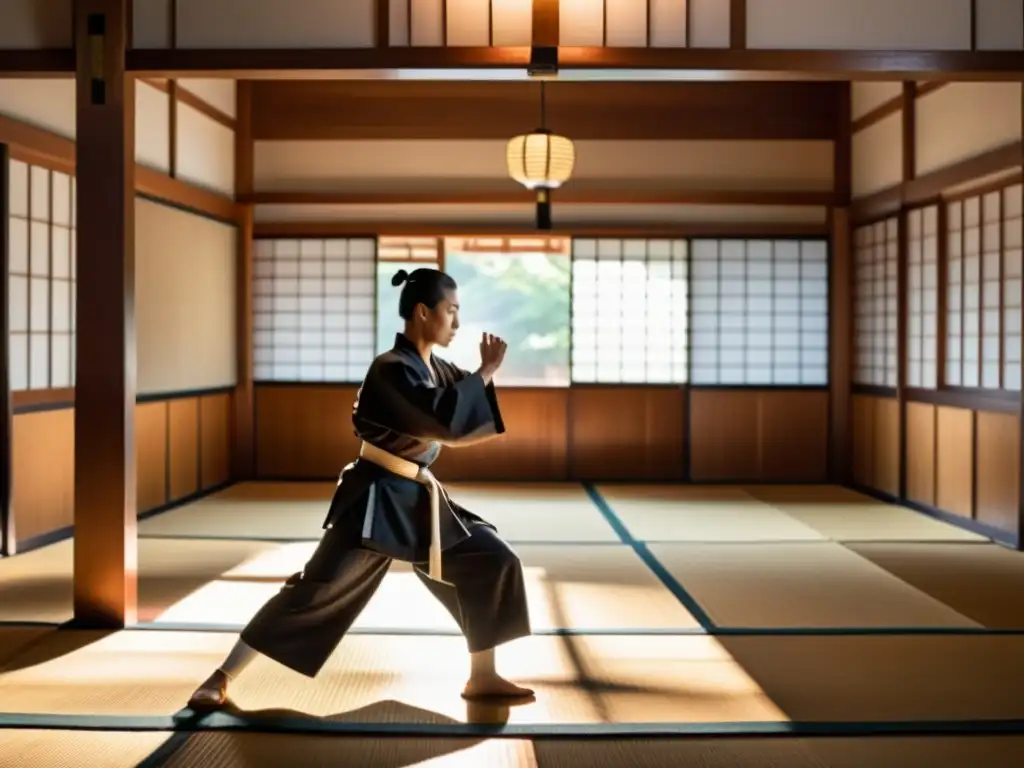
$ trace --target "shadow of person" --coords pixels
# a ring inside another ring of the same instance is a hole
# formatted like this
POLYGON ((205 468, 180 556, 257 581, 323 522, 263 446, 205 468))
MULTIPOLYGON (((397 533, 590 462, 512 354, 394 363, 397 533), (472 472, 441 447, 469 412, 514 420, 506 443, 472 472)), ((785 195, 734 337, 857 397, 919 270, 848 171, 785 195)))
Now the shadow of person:
POLYGON ((308 765, 372 766, 376 768, 404 768, 452 754, 484 746, 490 733, 498 734, 508 722, 512 707, 527 703, 523 700, 467 701, 465 722, 396 700, 382 700, 360 708, 321 717, 286 708, 244 710, 231 702, 215 712, 199 714, 185 708, 175 716, 176 725, 181 729, 137 767, 208 765, 210 756, 216 754, 219 762, 248 766, 279 765, 299 760, 294 751, 301 750, 301 764, 308 765))

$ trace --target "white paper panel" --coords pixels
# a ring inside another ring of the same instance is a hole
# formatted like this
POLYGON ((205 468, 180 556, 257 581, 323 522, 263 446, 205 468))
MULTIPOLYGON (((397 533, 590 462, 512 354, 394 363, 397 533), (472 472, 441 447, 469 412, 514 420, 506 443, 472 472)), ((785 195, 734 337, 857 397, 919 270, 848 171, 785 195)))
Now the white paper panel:
POLYGON ((772 49, 887 50, 970 50, 971 0, 747 0, 747 44, 749 48, 772 49))
POLYGON ((68 48, 73 47, 72 8, 72 0, 1 0, 0 5, 0 49, 25 49, 68 48))
POLYGON ((607 45, 615 47, 644 47, 647 43, 647 0, 605 0, 606 4, 607 45))
POLYGON ((141 82, 136 83, 135 128, 135 155, 137 162, 165 173, 169 171, 170 161, 169 95, 165 92, 141 82))
POLYGON ((687 4, 693 0, 649 0, 651 25, 650 38, 650 46, 655 47, 681 48, 687 45, 687 4))
POLYGON ((1024 3, 1019 0, 976 0, 976 24, 977 46, 979 50, 1021 50, 1024 46, 1024 3))
POLYGON ((692 26, 690 38, 691 47, 698 48, 728 48, 730 40, 730 0, 689 0, 692 6, 690 14, 690 22, 692 26))
POLYGON ((134 48, 143 49, 159 49, 171 47, 171 29, 170 25, 171 5, 172 0, 134 0, 133 11, 133 35, 132 44, 134 48))
POLYGON ((444 41, 443 7, 442 0, 411 0, 410 6, 411 16, 411 45, 415 46, 432 47, 441 46, 444 41))
POLYGON ((902 113, 897 112, 854 134, 852 140, 853 171, 852 178, 852 190, 855 197, 871 194, 899 183, 902 179, 902 113))
POLYGON ((65 79, 38 79, 34 78, 8 79, 0 78, 0 114, 27 122, 69 138, 74 138, 76 130, 75 80, 70 77, 65 79))
POLYGON ((234 79, 211 79, 178 79, 178 87, 189 92, 220 112, 233 118, 237 115, 236 83, 234 79))
POLYGON ((177 173, 180 178, 228 195, 234 195, 234 161, 234 131, 184 103, 179 103, 177 107, 177 173))
POLYGON ((449 47, 468 46, 488 46, 490 37, 490 27, 489 0, 447 0, 447 43, 449 47))
POLYGON ((390 3, 389 8, 390 19, 389 24, 389 42, 391 46, 409 46, 409 8, 407 3, 401 2, 396 3, 390 3))
POLYGON ((851 117, 855 120, 897 97, 902 95, 902 83, 898 82, 864 81, 862 82, 853 82, 851 89, 851 117))
POLYGON ((559 5, 560 15, 559 39, 562 46, 602 46, 604 38, 604 0, 561 0, 559 5))
POLYGON ((375 0, 300 0, 184 0, 177 0, 177 47, 182 48, 215 49, 264 48, 357 48, 375 46, 375 0))
POLYGON ((494 46, 530 46, 532 41, 532 0, 501 0, 497 2, 492 2, 493 42, 494 46))

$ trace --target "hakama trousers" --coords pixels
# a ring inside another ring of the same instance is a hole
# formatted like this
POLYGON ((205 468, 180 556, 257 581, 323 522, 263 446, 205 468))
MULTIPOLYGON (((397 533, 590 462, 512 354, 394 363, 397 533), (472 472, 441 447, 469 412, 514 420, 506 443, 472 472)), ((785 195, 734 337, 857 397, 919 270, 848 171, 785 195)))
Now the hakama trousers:
MULTIPOLYGON (((388 556, 354 545, 342 525, 328 529, 304 571, 289 578, 279 592, 260 609, 241 634, 241 640, 258 652, 303 675, 315 677, 379 587, 393 560, 388 556)), ((442 553, 444 584, 425 576, 426 563, 414 563, 414 572, 457 622, 466 639, 470 652, 482 651, 531 633, 522 567, 517 555, 490 527, 472 523, 469 537, 442 553)))

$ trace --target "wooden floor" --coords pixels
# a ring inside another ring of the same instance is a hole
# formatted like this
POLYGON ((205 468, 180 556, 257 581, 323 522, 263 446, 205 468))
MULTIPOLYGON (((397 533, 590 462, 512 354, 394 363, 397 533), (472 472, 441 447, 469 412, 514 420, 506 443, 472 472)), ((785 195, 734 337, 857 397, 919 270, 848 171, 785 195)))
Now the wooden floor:
POLYGON ((392 766, 837 766, 1003 766, 1024 764, 1024 555, 940 521, 833 486, 450 485, 455 498, 497 525, 524 562, 534 635, 501 648, 498 661, 508 674, 538 689, 537 702, 514 708, 467 706, 457 694, 466 671, 466 653, 455 624, 402 563, 397 565, 317 680, 308 680, 260 658, 233 688, 236 709, 201 719, 182 707, 192 688, 220 662, 249 616, 310 556, 320 534, 331 484, 244 484, 140 523, 140 626, 108 634, 58 628, 71 617, 72 542, 66 541, 0 561, 0 766, 78 766, 86 753, 91 766, 264 766, 288 764, 392 766))

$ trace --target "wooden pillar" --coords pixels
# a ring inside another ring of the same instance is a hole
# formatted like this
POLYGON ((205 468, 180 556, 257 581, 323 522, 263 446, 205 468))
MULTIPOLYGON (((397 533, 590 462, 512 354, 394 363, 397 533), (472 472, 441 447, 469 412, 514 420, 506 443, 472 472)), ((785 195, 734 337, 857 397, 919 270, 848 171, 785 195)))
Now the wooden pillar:
POLYGON ((830 268, 830 300, 829 357, 830 421, 829 478, 832 483, 849 484, 852 474, 852 402, 851 397, 853 373, 854 320, 853 293, 854 274, 851 255, 852 237, 848 207, 834 207, 830 212, 831 263, 830 268))
POLYGON ((852 479, 852 384, 854 369, 854 275, 850 213, 852 166, 852 145, 851 86, 847 82, 836 87, 836 119, 833 158, 833 186, 839 204, 829 209, 830 244, 829 335, 829 384, 830 396, 828 474, 830 482, 848 485, 852 479))
MULTIPOLYGON (((1019 438, 1020 442, 1018 480, 1018 512, 1017 547, 1018 551, 1024 551, 1024 386, 1022 386, 1019 408, 1019 438)), ((1018 144, 1020 151, 1019 161, 1021 171, 1024 172, 1024 143, 1018 144)), ((1024 104, 1024 81, 1020 86, 1020 96, 1022 104, 1024 104)), ((1024 131, 1024 110, 1022 110, 1021 130, 1024 131)), ((1020 365, 1024 366, 1023 360, 1020 365)))
POLYGON ((134 292, 134 155, 135 83, 124 73, 129 0, 75 0, 77 167, 77 308, 75 446, 74 618, 77 626, 116 628, 135 623, 137 616, 137 536, 134 425, 136 363, 134 292))
POLYGON ((0 557, 15 554, 16 546, 12 504, 13 479, 12 442, 13 435, 12 431, 13 421, 9 371, 9 305, 8 270, 9 174, 9 153, 7 145, 0 143, 0 270, 2 274, 0 278, 0 395, 4 398, 0 402, 0 444, 3 452, 0 458, 0 557))
MULTIPOLYGON (((255 410, 253 372, 253 232, 254 210, 252 204, 240 204, 238 210, 236 279, 236 344, 237 382, 234 394, 232 470, 234 480, 246 480, 255 478, 255 410)), ((252 132, 252 81, 238 81, 235 140, 235 181, 236 197, 253 193, 254 144, 252 132)))

